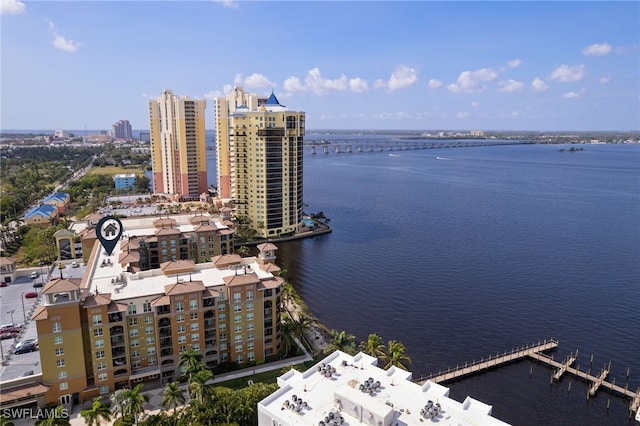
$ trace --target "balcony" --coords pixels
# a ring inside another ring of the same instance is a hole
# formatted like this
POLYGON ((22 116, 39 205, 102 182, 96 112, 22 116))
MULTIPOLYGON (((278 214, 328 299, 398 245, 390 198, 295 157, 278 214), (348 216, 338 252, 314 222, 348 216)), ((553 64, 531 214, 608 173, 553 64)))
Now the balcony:
POLYGON ((161 305, 163 306, 158 306, 156 309, 156 314, 159 315, 166 315, 171 313, 171 310, 169 305, 161 305))
POLYGON ((159 336, 162 337, 169 337, 172 335, 170 327, 160 327, 159 330, 159 336))
POLYGON ((204 334, 205 339, 215 338, 216 336, 216 331, 214 330, 208 330, 206 331, 205 332, 205 336, 204 334))
POLYGON ((111 344, 112 348, 123 346, 126 344, 124 343, 126 343, 123 335, 118 335, 120 336, 111 337, 111 344))
MULTIPOLYGON (((173 355, 173 348, 165 348, 160 351, 160 356, 163 357, 169 356, 173 355)), ((164 362, 163 360, 163 364, 164 366, 164 362)))
POLYGON ((126 356, 126 350, 123 348, 112 348, 112 357, 115 358, 122 357, 126 356))
POLYGON ((110 328, 110 334, 113 338, 113 336, 122 335, 124 332, 124 327, 122 326, 114 326, 110 328))
POLYGON ((204 322, 204 328, 215 328, 215 319, 205 319, 204 322))
POLYGON ((117 367, 126 365, 127 364, 127 360, 126 357, 123 356, 123 357, 114 358, 113 361, 113 367, 117 367))
POLYGON ((119 313, 112 313, 108 314, 108 319, 109 323, 118 322, 124 321, 123 320, 123 313, 117 312, 119 313))
POLYGON ((163 318, 158 321, 158 327, 166 327, 170 326, 171 322, 169 318, 163 318))
POLYGON ((171 337, 160 338, 160 347, 163 348, 169 348, 173 346, 171 337))

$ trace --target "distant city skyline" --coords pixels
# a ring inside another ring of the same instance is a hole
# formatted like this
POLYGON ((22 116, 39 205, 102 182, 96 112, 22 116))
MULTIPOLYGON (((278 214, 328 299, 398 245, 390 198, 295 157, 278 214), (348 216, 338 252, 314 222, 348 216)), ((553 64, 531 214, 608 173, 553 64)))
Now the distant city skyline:
POLYGON ((148 101, 167 88, 193 99, 207 99, 206 129, 215 129, 213 98, 225 96, 235 85, 267 97, 273 92, 283 104, 305 112, 307 129, 437 129, 525 131, 640 131, 640 2, 438 2, 434 1, 258 2, 249 1, 137 2, 29 2, 2 0, 1 5, 1 129, 108 129, 116 120, 127 118, 135 131, 149 129, 148 101))

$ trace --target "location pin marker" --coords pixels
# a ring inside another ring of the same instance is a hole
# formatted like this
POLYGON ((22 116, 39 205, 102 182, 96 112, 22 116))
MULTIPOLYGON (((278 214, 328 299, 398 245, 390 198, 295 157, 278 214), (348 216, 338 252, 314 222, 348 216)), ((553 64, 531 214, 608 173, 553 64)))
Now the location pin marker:
POLYGON ((96 234, 98 239, 108 255, 111 255, 123 232, 123 227, 121 222, 116 216, 104 216, 98 223, 96 227, 96 234))

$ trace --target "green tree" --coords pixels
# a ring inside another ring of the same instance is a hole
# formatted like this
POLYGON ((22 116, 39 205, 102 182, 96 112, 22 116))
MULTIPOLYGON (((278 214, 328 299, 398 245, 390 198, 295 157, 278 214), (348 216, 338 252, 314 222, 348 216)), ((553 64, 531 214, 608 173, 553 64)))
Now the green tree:
POLYGON ((178 367, 184 367, 185 375, 189 381, 193 375, 202 370, 206 368, 202 362, 202 354, 191 347, 189 349, 180 353, 178 367))
POLYGON ((119 414, 121 415, 121 419, 124 420, 125 413, 124 406, 125 408, 126 392, 127 389, 119 389, 110 394, 110 399, 112 404, 111 409, 112 413, 116 416, 119 414))
POLYGON ((246 257, 250 253, 250 249, 246 246, 242 245, 244 246, 239 247, 236 252, 239 255, 242 257, 246 257))
POLYGON ((183 389, 179 387, 179 383, 174 381, 167 384, 163 393, 162 406, 166 409, 171 409, 175 412, 178 406, 184 405, 186 401, 183 389))
POLYGON ((209 398, 213 396, 213 389, 212 385, 205 383, 214 377, 212 371, 204 368, 191 375, 187 387, 191 399, 196 400, 202 405, 209 398))
POLYGON ((394 340, 388 342, 386 354, 382 358, 385 363, 384 369, 389 369, 392 365, 406 370, 409 368, 411 361, 410 357, 406 354, 406 350, 405 346, 401 343, 394 340))
POLYGON ((85 424, 89 426, 99 426, 102 419, 108 422, 111 418, 111 414, 110 409, 108 405, 103 403, 100 397, 97 397, 93 399, 91 408, 83 409, 80 413, 85 420, 85 424))
POLYGON ((364 341, 360 343, 360 350, 369 355, 376 358, 380 359, 384 357, 386 353, 386 348, 381 337, 374 333, 369 335, 367 340, 365 343, 364 341))
POLYGON ((143 385, 144 384, 140 383, 132 389, 125 389, 123 394, 124 400, 124 417, 129 416, 133 417, 134 423, 137 423, 139 415, 144 412, 144 404, 149 401, 149 396, 143 393, 142 390, 143 385))
POLYGON ((348 354, 353 355, 356 353, 355 340, 355 336, 348 334, 344 331, 331 330, 329 333, 330 337, 330 340, 327 346, 325 347, 324 352, 326 354, 334 352, 336 350, 340 350, 348 354))
POLYGON ((56 406, 54 412, 47 416, 36 421, 35 426, 70 426, 70 422, 68 414, 65 413, 62 406, 56 406))

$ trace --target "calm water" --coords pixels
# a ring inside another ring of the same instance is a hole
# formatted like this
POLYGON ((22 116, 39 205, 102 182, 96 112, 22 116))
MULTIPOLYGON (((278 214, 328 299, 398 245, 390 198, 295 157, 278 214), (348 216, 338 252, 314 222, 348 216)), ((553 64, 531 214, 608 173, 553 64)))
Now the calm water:
MULTIPOLYGON (((404 151, 343 154, 305 155, 305 200, 311 212, 323 211, 331 220, 333 234, 279 245, 279 264, 288 271, 288 278, 320 320, 333 329, 346 330, 362 341, 371 332, 404 342, 413 361, 411 368, 415 377, 551 337, 560 341, 557 359, 579 348, 579 363, 585 370, 594 354, 593 371, 612 361, 612 377, 624 385, 629 366, 631 388, 640 386, 640 155, 640 145, 589 145, 583 153, 559 153, 560 146, 525 145, 492 147, 404 151)), ((628 401, 601 391, 596 397, 586 401, 587 384, 568 376, 550 386, 551 369, 527 360, 449 384, 452 397, 461 401, 467 394, 494 406, 493 415, 505 421, 521 425, 558 424, 634 424, 627 419, 628 401)))

